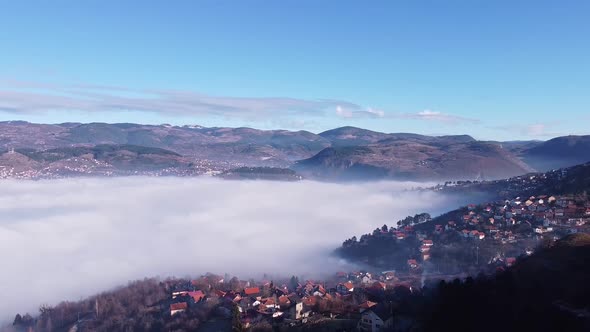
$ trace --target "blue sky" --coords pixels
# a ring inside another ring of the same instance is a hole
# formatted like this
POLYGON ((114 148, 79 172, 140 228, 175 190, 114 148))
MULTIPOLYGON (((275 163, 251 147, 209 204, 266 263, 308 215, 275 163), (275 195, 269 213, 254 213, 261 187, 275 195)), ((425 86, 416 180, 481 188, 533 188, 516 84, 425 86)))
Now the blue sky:
POLYGON ((469 134, 482 139, 542 139, 565 134, 590 134, 587 124, 590 120, 590 24, 590 2, 586 1, 179 1, 14 1, 1 1, 0 7, 0 120, 22 119, 37 122, 91 121, 192 124, 211 126, 249 126, 259 128, 305 129, 315 132, 348 124, 386 132, 413 132, 429 134, 469 134))

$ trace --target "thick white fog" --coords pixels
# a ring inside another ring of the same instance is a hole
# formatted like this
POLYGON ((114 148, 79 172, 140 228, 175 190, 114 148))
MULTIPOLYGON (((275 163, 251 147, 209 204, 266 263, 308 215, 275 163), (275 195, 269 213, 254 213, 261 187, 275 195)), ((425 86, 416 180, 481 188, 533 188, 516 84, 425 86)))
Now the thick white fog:
POLYGON ((0 257, 2 265, 0 276, 0 321, 12 317, 17 312, 35 312, 40 303, 55 304, 62 300, 75 300, 143 277, 194 276, 208 272, 227 273, 244 277, 268 273, 284 275, 329 272, 342 268, 338 260, 328 258, 328 253, 349 237, 366 233, 386 223, 390 226, 407 215, 422 212, 440 212, 457 204, 435 194, 402 191, 417 184, 387 182, 356 184, 334 184, 304 181, 296 183, 255 181, 226 181, 211 179, 137 178, 77 179, 42 181, 0 181, 0 257))

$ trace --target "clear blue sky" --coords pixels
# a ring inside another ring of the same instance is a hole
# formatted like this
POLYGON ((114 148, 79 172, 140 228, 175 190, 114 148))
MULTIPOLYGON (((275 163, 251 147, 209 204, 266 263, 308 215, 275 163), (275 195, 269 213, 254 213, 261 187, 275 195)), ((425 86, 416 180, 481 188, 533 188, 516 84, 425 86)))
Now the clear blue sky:
POLYGON ((19 119, 38 122, 90 121, 191 124, 214 126, 249 126, 261 128, 305 129, 316 132, 345 124, 382 131, 439 134, 467 133, 482 139, 541 139, 564 134, 590 134, 590 1, 273 1, 36 1, 14 0, 0 3, 0 120, 19 119))

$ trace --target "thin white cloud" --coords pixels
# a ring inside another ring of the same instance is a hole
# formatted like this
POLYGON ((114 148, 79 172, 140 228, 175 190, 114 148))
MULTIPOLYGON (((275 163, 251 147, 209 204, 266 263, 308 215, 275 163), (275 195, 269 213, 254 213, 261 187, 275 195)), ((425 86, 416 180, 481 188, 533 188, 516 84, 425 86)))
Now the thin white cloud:
POLYGON ((351 236, 358 236, 384 224, 392 225, 401 218, 420 212, 441 212, 451 205, 448 199, 435 193, 404 191, 418 184, 389 182, 362 184, 335 184, 312 182, 225 181, 212 179, 148 178, 135 177, 107 179, 71 179, 47 181, 18 181, 8 180, 0 182, 0 247, 2 298, 0 302, 0 321, 13 318, 17 312, 35 311, 39 304, 55 304, 62 300, 76 300, 136 279, 154 276, 193 276, 208 272, 228 273, 242 277, 259 276, 265 272, 283 275, 332 272, 343 268, 339 262, 328 257, 329 252, 351 236))
POLYGON ((445 113, 438 111, 434 111, 428 109, 415 113, 404 113, 399 117, 410 119, 439 122, 447 124, 476 123, 481 122, 477 119, 469 118, 451 114, 445 113))
POLYGON ((538 123, 540 124, 536 124, 530 125, 525 129, 526 133, 530 136, 543 136, 547 135, 547 129, 545 124, 538 123))
POLYGON ((21 114, 33 114, 54 111, 71 111, 90 112, 113 111, 137 111, 155 113, 168 116, 217 116, 250 120, 278 118, 292 116, 331 116, 330 110, 340 107, 355 113, 364 113, 379 114, 370 109, 365 110, 361 106, 351 102, 341 100, 321 99, 306 99, 283 97, 244 97, 216 96, 189 91, 167 90, 135 90, 126 88, 80 84, 68 86, 25 82, 15 82, 11 81, 0 83, 0 111, 21 114))
POLYGON ((353 118, 382 118, 386 116, 384 111, 372 108, 360 109, 352 108, 348 108, 338 105, 335 111, 336 115, 342 118, 352 119, 353 118))
POLYGON ((555 130, 555 125, 549 125, 542 123, 533 123, 535 124, 508 125, 491 127, 492 129, 504 131, 532 138, 547 138, 561 136, 564 134, 555 130))

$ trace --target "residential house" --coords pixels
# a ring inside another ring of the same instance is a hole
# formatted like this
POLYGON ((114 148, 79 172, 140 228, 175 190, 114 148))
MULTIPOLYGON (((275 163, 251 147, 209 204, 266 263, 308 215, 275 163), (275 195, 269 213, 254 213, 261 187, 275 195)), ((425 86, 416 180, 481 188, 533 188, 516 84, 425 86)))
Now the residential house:
POLYGON ((284 310, 290 307, 291 303, 291 302, 288 296, 284 295, 281 295, 278 299, 279 305, 282 310, 284 310))
POLYGON ((375 302, 370 301, 366 301, 359 305, 359 312, 361 313, 366 310, 378 304, 375 302))
POLYGON ((276 301, 272 298, 266 298, 261 301, 261 305, 262 307, 263 305, 267 312, 273 312, 276 310, 280 309, 280 304, 276 303, 276 301))
POLYGON ((304 306, 303 302, 297 302, 295 306, 295 315, 294 315, 296 320, 302 319, 310 316, 311 312, 312 311, 304 311, 304 306))
POLYGON ((361 314, 361 318, 357 326, 358 330, 364 332, 379 332, 385 330, 393 325, 393 316, 392 312, 385 307, 380 305, 381 306, 376 306, 363 311, 361 314))
POLYGON ((408 265, 410 269, 415 269, 419 267, 419 266, 416 260, 414 259, 409 259, 407 262, 408 265))
POLYGON ((172 303, 170 306, 170 315, 172 316, 179 313, 184 312, 187 308, 188 306, 186 302, 181 302, 177 303, 172 303))
POLYGON ((429 246, 423 245, 420 248, 420 252, 424 253, 425 252, 429 252, 430 248, 429 246))
POLYGON ((395 272, 393 271, 388 271, 383 273, 384 279, 387 281, 394 280, 395 278, 395 272))
POLYGON ((509 267, 515 264, 516 260, 516 258, 514 257, 507 257, 505 261, 506 265, 509 267))
POLYGON ((382 282, 376 281, 369 287, 375 290, 386 290, 386 284, 382 282))
POLYGON ((338 292, 343 295, 347 294, 354 291, 354 284, 351 282, 349 281, 345 283, 339 283, 336 287, 337 292, 338 292))
POLYGON ((206 296, 205 295, 202 291, 199 290, 197 291, 188 292, 188 295, 192 298, 195 303, 198 303, 205 299, 206 296))
POLYGON ((247 296, 256 296, 260 294, 260 288, 258 287, 251 287, 249 288, 245 288, 244 290, 244 294, 247 296))

